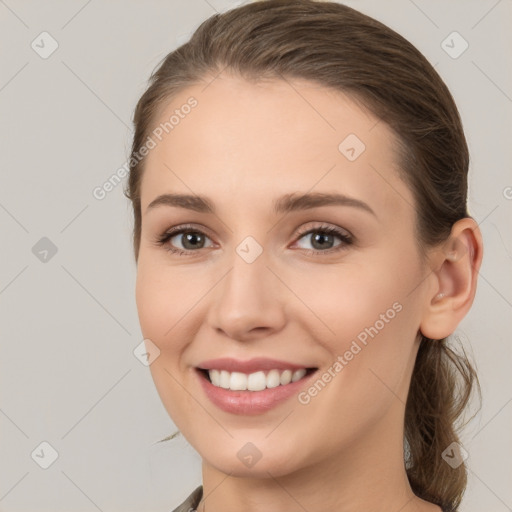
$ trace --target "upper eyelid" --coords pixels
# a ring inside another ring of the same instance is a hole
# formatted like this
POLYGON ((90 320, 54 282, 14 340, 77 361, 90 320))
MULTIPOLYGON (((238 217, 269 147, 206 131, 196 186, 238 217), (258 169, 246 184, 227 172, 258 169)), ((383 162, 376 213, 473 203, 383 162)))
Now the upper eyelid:
POLYGON ((297 230, 297 235, 302 236, 306 235, 313 231, 321 231, 324 229, 333 229, 342 233, 351 238, 353 238, 352 233, 345 228, 328 223, 321 223, 316 226, 311 226, 307 228, 302 228, 302 227, 297 230))
POLYGON ((183 224, 184 225, 179 225, 167 229, 162 233, 162 237, 163 236, 167 235, 174 236, 181 234, 185 232, 200 232, 206 235, 210 238, 212 238, 211 231, 207 228, 203 226, 199 225, 183 224))

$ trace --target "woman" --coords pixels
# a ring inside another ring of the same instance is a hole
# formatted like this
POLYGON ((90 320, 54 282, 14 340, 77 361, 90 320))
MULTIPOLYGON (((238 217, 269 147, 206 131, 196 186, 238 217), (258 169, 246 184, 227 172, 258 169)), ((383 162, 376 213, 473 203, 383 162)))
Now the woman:
POLYGON ((445 84, 424 57, 405 39, 381 23, 346 6, 329 2, 269 0, 252 3, 205 20, 187 43, 170 53, 152 76, 150 85, 137 104, 127 197, 133 202, 138 314, 149 353, 159 353, 150 367, 159 394, 172 420, 202 458, 202 484, 175 511, 321 511, 456 511, 466 487, 465 455, 455 425, 478 382, 470 361, 450 349, 447 338, 471 308, 482 258, 482 239, 478 226, 466 209, 468 150, 457 108, 445 84))

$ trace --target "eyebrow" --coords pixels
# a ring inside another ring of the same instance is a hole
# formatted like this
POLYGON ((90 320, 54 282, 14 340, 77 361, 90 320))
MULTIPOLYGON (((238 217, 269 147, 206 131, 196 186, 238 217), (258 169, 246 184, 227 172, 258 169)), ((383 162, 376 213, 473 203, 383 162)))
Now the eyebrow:
MULTIPOLYGON (((368 204, 358 199, 337 193, 318 193, 295 194, 287 194, 273 201, 273 210, 275 214, 311 209, 317 207, 335 205, 353 207, 361 209, 377 217, 375 213, 368 204)), ((154 199, 147 207, 146 212, 160 206, 177 207, 203 213, 216 214, 215 206, 209 199, 203 196, 183 194, 163 194, 154 199)))

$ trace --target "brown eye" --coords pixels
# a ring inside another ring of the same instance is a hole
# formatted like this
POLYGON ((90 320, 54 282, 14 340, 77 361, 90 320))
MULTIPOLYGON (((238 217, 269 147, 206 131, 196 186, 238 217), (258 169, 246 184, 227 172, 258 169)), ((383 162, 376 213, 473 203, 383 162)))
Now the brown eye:
POLYGON ((157 243, 159 246, 163 246, 172 253, 177 253, 182 254, 191 253, 204 248, 212 246, 214 244, 206 245, 206 241, 211 239, 206 234, 196 228, 182 226, 167 231, 157 239, 157 243))
POLYGON ((175 238, 183 245, 183 249, 187 250, 191 250, 203 248, 205 244, 205 240, 206 236, 204 234, 197 232, 188 231, 186 232, 180 233, 172 236, 169 240, 170 241, 175 238))
POLYGON ((351 235, 343 230, 329 226, 320 226, 308 230, 308 231, 301 233, 299 240, 304 239, 310 243, 313 249, 306 247, 300 247, 310 252, 320 253, 334 252, 345 248, 353 242, 351 235), (336 244, 336 237, 340 241, 336 244))

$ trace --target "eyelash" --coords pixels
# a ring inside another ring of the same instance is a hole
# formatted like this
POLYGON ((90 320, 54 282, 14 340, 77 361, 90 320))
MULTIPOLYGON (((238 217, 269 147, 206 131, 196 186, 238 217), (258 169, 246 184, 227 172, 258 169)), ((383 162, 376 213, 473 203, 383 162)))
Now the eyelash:
MULTIPOLYGON (((309 254, 329 254, 343 250, 348 246, 353 244, 353 237, 346 232, 328 225, 322 225, 304 230, 299 230, 297 237, 297 241, 309 234, 318 233, 334 235, 341 239, 341 243, 335 247, 325 250, 303 249, 309 254)), ((178 226, 167 231, 157 238, 156 244, 163 247, 171 253, 181 256, 191 253, 198 252, 198 250, 186 250, 174 248, 167 244, 170 239, 177 235, 187 233, 197 233, 209 238, 207 234, 191 225, 178 226)))

